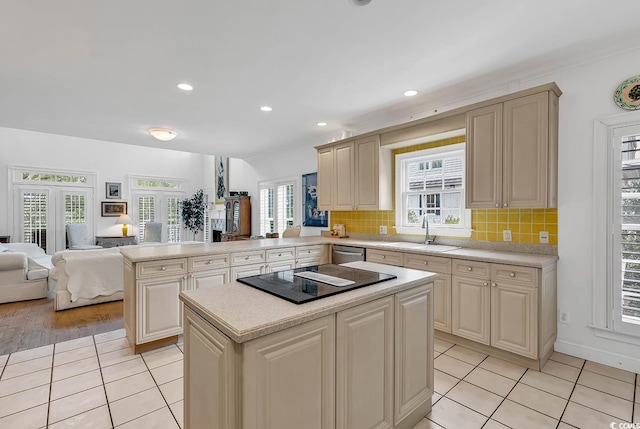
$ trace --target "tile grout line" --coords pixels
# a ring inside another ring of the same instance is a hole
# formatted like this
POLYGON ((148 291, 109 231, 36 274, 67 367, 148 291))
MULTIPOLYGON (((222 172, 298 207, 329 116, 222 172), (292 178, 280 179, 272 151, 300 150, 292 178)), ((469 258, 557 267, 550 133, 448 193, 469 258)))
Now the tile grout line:
POLYGON ((571 401, 571 397, 572 397, 578 383, 578 381, 583 371, 586 364, 587 360, 585 359, 580 368, 580 370, 572 389, 566 404, 556 426, 556 429, 559 427, 560 423, 563 423, 562 419, 571 401))
POLYGON ((47 406, 47 412, 45 422, 45 428, 49 428, 49 420, 50 414, 51 400, 52 388, 53 380, 54 360, 55 354, 56 344, 54 344, 53 347, 51 366, 51 370, 49 384, 49 392, 47 406))
MULTIPOLYGON (((181 426, 177 420, 177 419, 163 394, 157 381, 150 369, 142 353, 140 353, 140 356, 147 370, 152 378, 156 388, 157 388, 162 398, 173 418, 177 426, 180 428, 181 426)), ((182 352, 177 346, 176 344, 176 348, 182 352)), ((158 368, 166 365, 161 365, 162 366, 156 367, 158 368)), ((168 365, 172 363, 174 362, 172 362, 168 364, 165 364, 168 365)), ((151 412, 154 412, 158 410, 155 410, 151 412)), ((144 415, 151 414, 149 413, 148 413, 144 415)), ((143 416, 139 416, 138 418, 142 417, 143 416)), ((184 378, 184 373, 183 375, 183 380, 184 378)))
MULTIPOLYGON (((526 368, 526 369, 518 379, 512 388, 507 393, 502 399, 498 405, 492 413, 488 416, 487 420, 483 426, 484 427, 490 421, 491 421, 493 416, 503 403, 507 400, 507 396, 512 392, 524 376, 529 370, 529 368, 526 368)), ((499 420, 494 420, 497 422, 505 426, 510 427, 503 423, 498 421, 499 420)), ((483 358, 483 362, 487 359, 489 358, 489 354, 484 360, 483 358)))
POLYGON ((106 403, 110 421, 111 423, 111 427, 114 428, 114 424, 109 401, 106 390, 106 385, 103 374, 102 367, 100 360, 100 354, 98 353, 97 344, 95 337, 95 335, 92 336, 94 346, 96 353, 96 358, 98 362, 98 366, 100 373, 101 380, 106 403))

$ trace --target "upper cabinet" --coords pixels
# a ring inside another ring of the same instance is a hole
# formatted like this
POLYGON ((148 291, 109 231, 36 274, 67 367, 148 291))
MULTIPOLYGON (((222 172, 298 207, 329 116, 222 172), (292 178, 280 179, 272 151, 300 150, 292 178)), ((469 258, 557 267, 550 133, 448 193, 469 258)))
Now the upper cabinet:
POLYGON ((379 136, 375 135, 360 139, 346 141, 317 148, 318 162, 318 210, 388 210, 392 208, 391 193, 391 150, 381 150, 379 136))
POLYGON ((558 94, 552 90, 537 93, 478 108, 467 112, 466 127, 467 138, 466 147, 466 208, 548 208, 557 206, 557 144, 558 122, 558 94))

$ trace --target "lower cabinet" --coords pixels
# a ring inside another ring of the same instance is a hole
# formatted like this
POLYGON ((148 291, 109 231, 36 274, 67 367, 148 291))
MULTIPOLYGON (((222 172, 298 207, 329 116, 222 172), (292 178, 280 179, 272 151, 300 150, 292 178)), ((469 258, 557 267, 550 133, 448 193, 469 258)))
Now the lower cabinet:
POLYGON ((432 284, 426 284, 243 343, 235 343, 189 308, 185 306, 185 394, 184 411, 185 427, 268 429, 379 428, 412 429, 430 410, 433 391, 433 373, 432 284))
POLYGON ((394 419, 393 405, 394 355, 394 300, 392 296, 337 313, 336 381, 336 429, 365 428, 392 428, 394 419))
POLYGON ((144 279, 138 281, 138 294, 137 298, 139 319, 137 338, 139 344, 177 335, 182 333, 182 305, 177 299, 180 292, 187 289, 187 275, 166 278, 144 279))
POLYGON ((534 359, 540 358, 546 354, 549 344, 545 344, 542 348, 538 347, 540 336, 544 336, 544 329, 539 329, 538 304, 539 290, 552 287, 555 295, 555 283, 548 285, 543 283, 539 289, 538 278, 539 269, 507 265, 456 261, 453 265, 454 273, 469 273, 480 278, 469 277, 456 274, 452 276, 452 333, 459 336, 534 359))

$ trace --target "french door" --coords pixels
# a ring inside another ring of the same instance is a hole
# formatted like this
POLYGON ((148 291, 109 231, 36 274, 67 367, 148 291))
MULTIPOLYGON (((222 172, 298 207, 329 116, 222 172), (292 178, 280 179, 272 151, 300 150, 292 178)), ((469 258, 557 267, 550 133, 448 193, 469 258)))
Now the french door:
POLYGON ((19 242, 33 243, 37 244, 49 254, 66 249, 66 224, 73 223, 83 223, 87 224, 89 236, 93 236, 93 188, 79 188, 59 186, 35 185, 19 185, 14 187, 14 234, 19 242))
POLYGON ((180 201, 184 198, 184 192, 158 191, 135 191, 133 194, 133 213, 138 224, 138 242, 144 242, 144 230, 147 222, 158 222, 162 223, 162 241, 171 242, 180 242, 181 238, 182 226, 179 208, 180 201))

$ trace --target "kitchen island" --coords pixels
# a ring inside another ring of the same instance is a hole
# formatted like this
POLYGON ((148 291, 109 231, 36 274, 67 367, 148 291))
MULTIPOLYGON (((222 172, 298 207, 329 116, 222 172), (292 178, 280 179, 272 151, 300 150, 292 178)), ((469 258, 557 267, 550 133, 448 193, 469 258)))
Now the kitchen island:
POLYGON ((366 262, 353 262, 345 266, 395 275, 394 279, 297 305, 237 282, 181 292, 180 299, 184 304, 185 386, 184 418, 186 428, 360 428, 386 427, 391 428, 411 428, 430 411, 433 386, 433 282, 437 275, 429 272, 366 262))

